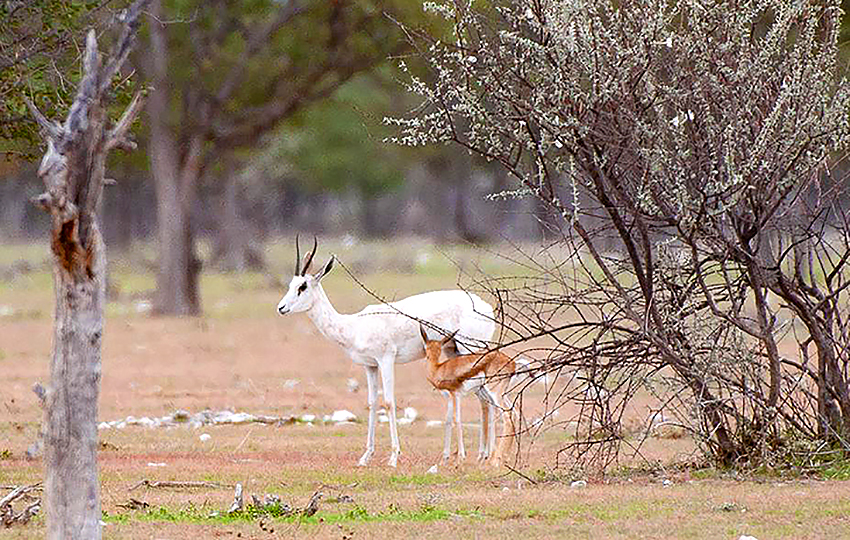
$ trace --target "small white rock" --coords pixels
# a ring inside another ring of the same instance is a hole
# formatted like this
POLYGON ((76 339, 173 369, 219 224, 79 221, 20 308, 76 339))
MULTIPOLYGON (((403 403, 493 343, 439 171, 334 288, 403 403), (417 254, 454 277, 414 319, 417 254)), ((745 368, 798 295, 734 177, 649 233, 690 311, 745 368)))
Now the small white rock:
POLYGON ((511 490, 506 486, 502 488, 502 491, 504 492, 508 492, 511 490))
POLYGON ((438 472, 438 466, 435 464, 426 471, 426 474, 437 474, 438 472))
POLYGON ((573 488, 583 488, 587 486, 587 482, 584 480, 578 480, 571 482, 570 487, 573 488))
POLYGON ((435 427, 439 427, 443 425, 443 422, 439 420, 430 420, 426 422, 426 427, 431 428, 435 427))
POLYGON ((207 433, 202 433, 199 437, 200 441, 205 442, 211 439, 211 436, 207 433))
POLYGON ((330 418, 330 421, 335 423, 348 422, 352 422, 356 420, 356 415, 351 412, 347 410, 338 410, 334 411, 330 418))
POLYGON ((347 381, 347 388, 348 392, 353 393, 357 392, 358 391, 360 386, 359 382, 355 379, 350 377, 347 381))
POLYGON ((405 407, 403 413, 403 417, 407 419, 409 418, 411 422, 415 421, 418 417, 418 413, 416 409, 412 407, 405 407))
POLYGON ((412 424, 413 420, 409 418, 405 417, 404 417, 397 420, 397 424, 400 425, 408 425, 412 424))
POLYGON ((316 419, 316 415, 312 414, 305 414, 300 417, 300 421, 307 423, 311 423, 315 421, 316 419))
POLYGON ((155 462, 148 462, 147 465, 149 467, 165 467, 166 465, 166 463, 160 462, 159 463, 155 462))
POLYGON ((99 430, 104 429, 108 429, 112 427, 108 422, 101 422, 98 424, 98 428, 99 430))
POLYGON ((752 536, 746 535, 742 535, 737 539, 740 540, 758 540, 757 538, 752 536))
POLYGON ((291 379, 286 379, 283 383, 283 387, 288 390, 291 389, 295 388, 300 382, 299 380, 291 379))
POLYGON ((377 417, 378 421, 382 423, 388 423, 389 421, 389 417, 387 414, 381 413, 377 415, 377 417))
POLYGON ((666 487, 672 486, 673 484, 672 480, 668 479, 665 479, 662 483, 663 486, 666 487))

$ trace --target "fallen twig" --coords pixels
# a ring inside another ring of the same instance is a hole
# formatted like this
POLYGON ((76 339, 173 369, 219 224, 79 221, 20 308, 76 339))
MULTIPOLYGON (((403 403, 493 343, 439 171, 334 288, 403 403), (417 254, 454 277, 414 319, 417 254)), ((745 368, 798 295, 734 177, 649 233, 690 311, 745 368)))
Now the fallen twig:
POLYGON ((5 527, 10 527, 14 524, 25 524, 29 522, 31 518, 39 512, 41 504, 40 497, 31 503, 21 512, 15 513, 12 504, 15 500, 28 497, 28 493, 32 491, 41 490, 41 483, 21 486, 14 487, 10 493, 0 499, 0 522, 5 527))
POLYGON ((129 492, 143 486, 151 488, 230 488, 234 486, 230 485, 206 481, 152 481, 145 479, 139 482, 128 489, 129 492))
POLYGON ((504 464, 505 467, 510 471, 525 479, 534 485, 538 485, 538 482, 519 471, 510 466, 511 465, 504 464))
POLYGON ((0 500, 0 510, 9 505, 17 499, 22 497, 31 491, 37 490, 41 490, 41 483, 37 483, 32 485, 26 485, 10 487, 5 489, 12 489, 12 491, 1 499, 0 500))
POLYGON ((121 504, 117 504, 116 506, 129 510, 147 509, 150 505, 146 502, 134 498, 130 498, 128 502, 121 504))
POLYGON ((312 496, 306 507, 301 511, 301 514, 306 517, 309 517, 315 514, 318 510, 319 502, 323 495, 323 491, 316 491, 312 496))
MULTIPOLYGON (((30 490, 28 491, 43 491, 43 488, 40 482, 29 486, 30 490)), ((19 488, 22 486, 16 485, 0 485, 0 490, 14 490, 19 488)))

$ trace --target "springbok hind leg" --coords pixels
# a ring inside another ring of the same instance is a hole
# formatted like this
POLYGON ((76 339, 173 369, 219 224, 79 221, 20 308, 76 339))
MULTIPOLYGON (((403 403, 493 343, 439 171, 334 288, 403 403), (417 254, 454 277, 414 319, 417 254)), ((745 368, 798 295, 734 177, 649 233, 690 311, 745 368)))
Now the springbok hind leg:
POLYGON ((379 364, 383 388, 384 399, 388 410, 392 450, 387 464, 392 467, 396 467, 398 458, 400 454, 400 446, 397 428, 396 404, 394 396, 394 369, 395 361, 394 357, 386 357, 379 364))

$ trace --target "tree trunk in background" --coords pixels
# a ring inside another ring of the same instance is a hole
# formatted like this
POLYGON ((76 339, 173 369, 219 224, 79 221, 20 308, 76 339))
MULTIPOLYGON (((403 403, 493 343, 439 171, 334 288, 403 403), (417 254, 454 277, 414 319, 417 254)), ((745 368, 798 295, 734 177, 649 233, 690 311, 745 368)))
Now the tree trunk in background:
MULTIPOLYGON (((197 184, 200 173, 204 141, 198 136, 193 137, 179 155, 177 142, 168 123, 170 116, 170 87, 168 77, 168 54, 165 28, 161 25, 153 24, 150 31, 151 50, 150 55, 152 79, 155 85, 150 94, 147 108, 150 126, 150 146, 149 153, 156 191, 159 250, 157 285, 154 312, 161 315, 198 315, 201 311, 198 283, 201 263, 195 254, 194 237, 191 220, 191 209, 197 199, 197 184)), ((156 18, 162 17, 160 2, 155 0, 150 8, 156 18)))
POLYGON ((255 245, 249 224, 242 218, 240 200, 240 183, 234 167, 228 167, 225 176, 221 181, 223 185, 223 192, 221 196, 220 214, 216 212, 217 220, 217 235, 215 239, 215 247, 212 259, 214 265, 222 270, 240 272, 261 270, 265 266, 261 249, 255 245))
POLYGON ((197 174, 191 170, 180 170, 177 160, 174 141, 163 122, 157 119, 157 106, 153 102, 159 98, 157 90, 151 92, 149 109, 151 129, 150 156, 156 192, 159 252, 157 283, 157 295, 154 308, 155 313, 163 315, 196 315, 201 312, 198 290, 198 280, 201 264, 196 256, 190 209, 196 198, 197 174))
POLYGON ((107 130, 106 104, 113 77, 125 60, 138 26, 138 17, 146 1, 134 2, 124 17, 127 26, 115 50, 122 53, 101 64, 94 30, 89 31, 83 61, 83 74, 76 97, 64 126, 50 122, 28 101, 32 113, 47 135, 48 147, 38 171, 47 189, 35 202, 51 216, 51 244, 55 293, 54 337, 50 371, 50 382, 43 396, 45 412, 45 489, 47 516, 47 538, 54 540, 99 539, 101 535, 101 514, 97 458, 98 443, 97 411, 100 386, 106 268, 105 248, 98 224, 103 189, 106 156, 112 148, 132 146, 125 136, 140 106, 141 95, 137 94, 124 116, 111 130, 107 130))

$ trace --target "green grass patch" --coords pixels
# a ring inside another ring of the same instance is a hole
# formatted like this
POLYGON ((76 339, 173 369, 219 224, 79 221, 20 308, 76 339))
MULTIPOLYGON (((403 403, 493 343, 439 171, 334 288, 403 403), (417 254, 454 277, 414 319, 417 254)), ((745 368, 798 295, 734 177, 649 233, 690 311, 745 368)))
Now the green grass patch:
POLYGON ((370 512, 364 507, 356 504, 344 511, 335 512, 321 510, 310 516, 294 513, 284 505, 277 504, 260 508, 249 506, 241 511, 230 513, 217 511, 207 506, 188 505, 181 508, 159 506, 146 509, 111 514, 104 512, 102 521, 109 523, 154 522, 217 524, 229 524, 255 521, 261 519, 267 519, 275 522, 306 525, 323 523, 382 522, 429 522, 440 521, 458 517, 473 519, 483 517, 478 511, 461 510, 452 512, 432 505, 425 505, 413 510, 392 506, 383 512, 370 512))
POLYGON ((409 475, 391 475, 388 480, 390 485, 419 486, 425 486, 440 485, 448 483, 448 479, 438 474, 413 474, 409 475))
POLYGON ((823 470, 821 474, 824 479, 835 480, 850 480, 850 459, 844 459, 836 460, 828 464, 823 470))

